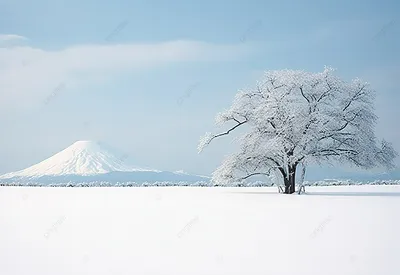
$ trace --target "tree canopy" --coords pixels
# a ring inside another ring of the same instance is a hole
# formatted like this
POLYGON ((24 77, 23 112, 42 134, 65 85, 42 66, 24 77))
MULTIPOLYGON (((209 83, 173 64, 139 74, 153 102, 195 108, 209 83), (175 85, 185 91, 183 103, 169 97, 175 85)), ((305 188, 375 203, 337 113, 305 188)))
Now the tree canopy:
POLYGON ((238 152, 226 158, 221 165, 213 174, 213 181, 220 183, 241 181, 255 175, 270 175, 276 172, 282 176, 286 193, 295 193, 295 180, 296 170, 299 164, 307 164, 328 162, 333 164, 344 163, 367 169, 379 166, 389 169, 394 168, 394 160, 397 154, 391 144, 384 140, 378 140, 374 131, 377 118, 374 112, 374 105, 375 93, 368 84, 358 79, 348 82, 340 79, 332 68, 326 68, 320 73, 290 70, 267 71, 254 88, 240 92, 236 95, 231 107, 217 115, 216 120, 217 125, 231 125, 226 131, 218 134, 207 133, 200 140, 198 148, 200 152, 216 138, 228 135, 239 128, 247 125, 246 132, 240 139, 240 147, 238 152))

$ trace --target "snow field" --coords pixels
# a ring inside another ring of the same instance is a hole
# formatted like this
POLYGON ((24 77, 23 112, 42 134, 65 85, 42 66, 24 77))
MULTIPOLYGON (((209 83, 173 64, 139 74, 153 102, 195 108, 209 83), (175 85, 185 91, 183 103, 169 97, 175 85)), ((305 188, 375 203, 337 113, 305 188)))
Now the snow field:
POLYGON ((396 275, 400 273, 397 261, 400 244, 400 222, 398 217, 400 212, 400 186, 347 186, 343 187, 308 187, 305 195, 278 195, 276 188, 233 188, 163 187, 139 188, 64 188, 0 187, 0 244, 0 274, 8 275, 21 274, 172 274, 261 274, 379 274, 396 275))

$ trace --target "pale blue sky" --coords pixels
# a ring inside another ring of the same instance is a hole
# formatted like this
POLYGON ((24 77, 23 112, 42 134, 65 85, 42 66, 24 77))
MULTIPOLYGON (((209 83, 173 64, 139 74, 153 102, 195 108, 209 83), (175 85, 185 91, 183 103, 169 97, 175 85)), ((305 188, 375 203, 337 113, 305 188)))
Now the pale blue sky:
MULTIPOLYGON (((327 65, 338 69, 338 74, 348 80, 359 76, 370 83, 377 91, 378 136, 388 138, 400 152, 400 99, 398 79, 400 75, 400 3, 396 1, 285 1, 119 1, 0 0, 0 123, 2 131, 0 143, 0 173, 22 169, 48 157, 78 140, 101 140, 123 150, 136 160, 137 164, 164 170, 183 170, 194 173, 210 174, 228 153, 236 149, 229 138, 216 142, 198 156, 196 148, 200 136, 214 129, 214 115, 229 106, 237 90, 254 85, 264 70, 290 68, 319 72, 327 65), (46 99, 55 91, 56 95, 45 104, 46 99), (177 103, 183 95, 182 105, 177 103), (56 89, 63 83, 65 88, 56 89)), ((321 173, 314 169, 311 173, 321 173)))

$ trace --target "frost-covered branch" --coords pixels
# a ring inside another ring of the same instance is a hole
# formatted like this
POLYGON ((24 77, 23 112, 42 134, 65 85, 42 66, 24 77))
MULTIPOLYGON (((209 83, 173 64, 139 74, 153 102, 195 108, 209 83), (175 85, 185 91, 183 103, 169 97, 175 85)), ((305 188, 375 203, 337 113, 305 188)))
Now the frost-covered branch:
POLYGON ((208 133, 200 139, 200 142, 198 147, 198 151, 199 153, 203 151, 205 147, 209 145, 214 139, 222 136, 227 135, 237 128, 249 121, 246 119, 240 122, 240 121, 235 118, 232 117, 230 120, 232 120, 236 122, 237 124, 231 128, 226 131, 222 133, 216 134, 208 133))

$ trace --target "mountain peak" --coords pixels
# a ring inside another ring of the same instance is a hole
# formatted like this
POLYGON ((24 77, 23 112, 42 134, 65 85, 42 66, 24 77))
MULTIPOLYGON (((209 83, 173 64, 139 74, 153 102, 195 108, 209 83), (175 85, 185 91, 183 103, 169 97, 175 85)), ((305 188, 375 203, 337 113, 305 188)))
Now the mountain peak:
POLYGON ((159 171, 146 168, 141 168, 131 164, 129 156, 121 153, 102 142, 86 140, 80 140, 75 142, 70 146, 49 158, 41 162, 23 170, 3 175, 0 178, 21 177, 37 177, 51 175, 51 176, 68 175, 90 175, 103 174, 117 171, 122 172, 145 171, 152 171, 157 172, 159 171))
POLYGON ((105 147, 101 142, 88 140, 78 140, 68 147, 66 149, 77 151, 89 150, 90 151, 100 151, 105 149, 105 147))
POLYGON ((83 147, 95 145, 99 145, 99 142, 95 141, 87 140, 79 140, 75 142, 70 146, 78 146, 83 147))

